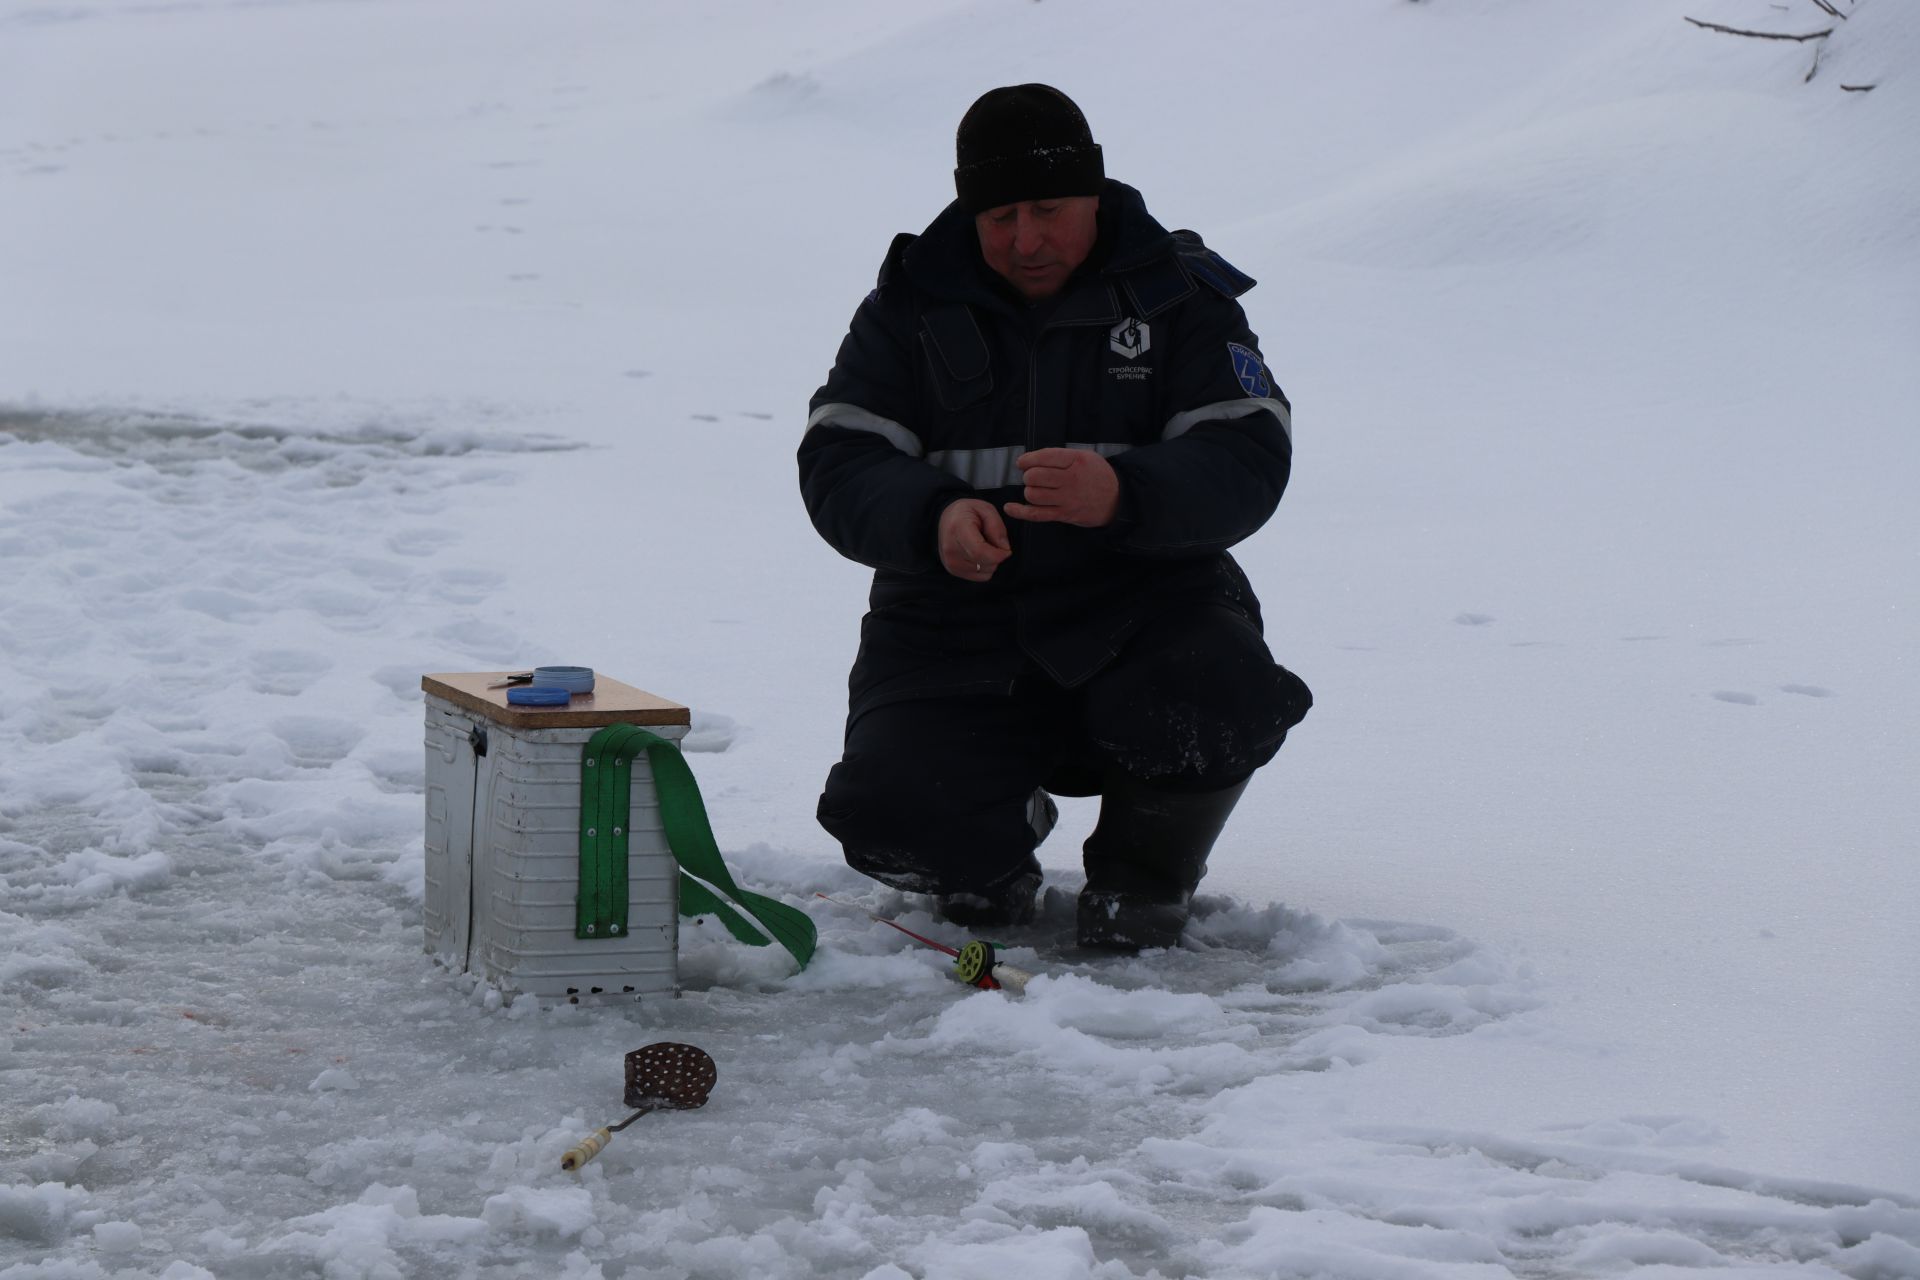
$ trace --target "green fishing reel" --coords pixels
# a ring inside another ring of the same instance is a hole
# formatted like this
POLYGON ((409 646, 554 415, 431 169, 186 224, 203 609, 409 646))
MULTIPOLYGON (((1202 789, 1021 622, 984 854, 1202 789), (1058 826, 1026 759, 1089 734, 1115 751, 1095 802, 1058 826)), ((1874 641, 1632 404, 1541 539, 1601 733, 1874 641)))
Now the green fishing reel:
POLYGON ((988 989, 997 989, 1001 985, 994 976, 996 961, 995 947, 990 942, 977 939, 965 943, 957 952, 954 963, 954 974, 967 985, 988 989))

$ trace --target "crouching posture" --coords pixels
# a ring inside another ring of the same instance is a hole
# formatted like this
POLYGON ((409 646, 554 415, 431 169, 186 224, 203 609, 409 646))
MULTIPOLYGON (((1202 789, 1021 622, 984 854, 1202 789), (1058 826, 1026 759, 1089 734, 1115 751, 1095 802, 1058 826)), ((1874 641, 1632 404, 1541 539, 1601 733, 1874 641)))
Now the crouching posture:
POLYGON ((1077 912, 1081 945, 1122 951, 1177 943, 1211 849, 1252 773, 1269 761, 1312 703, 1307 688, 1268 653, 1257 598, 1227 549, 1259 528, 1277 507, 1291 470, 1290 410, 1235 299, 1254 284, 1187 231, 1165 231, 1133 188, 1109 179, 1082 112, 1059 90, 1032 84, 992 90, 970 107, 957 132, 956 198, 921 235, 896 237, 813 405, 798 456, 801 492, 816 529, 837 551, 876 570, 851 684, 844 757, 830 772, 817 814, 854 868, 893 887, 935 895, 939 913, 964 927, 1027 922, 1043 876, 1034 852, 1058 813, 1049 795, 1101 796, 1100 817, 1083 850, 1087 881, 1077 912))

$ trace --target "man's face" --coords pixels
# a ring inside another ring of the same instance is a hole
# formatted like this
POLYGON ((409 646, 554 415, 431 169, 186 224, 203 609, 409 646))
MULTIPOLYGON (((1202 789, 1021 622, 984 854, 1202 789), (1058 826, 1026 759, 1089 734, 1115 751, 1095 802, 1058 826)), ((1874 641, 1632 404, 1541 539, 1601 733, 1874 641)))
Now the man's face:
POLYGON ((1054 296, 1090 253, 1097 239, 1098 196, 1079 196, 1019 202, 990 209, 974 216, 983 258, 989 267, 1031 302, 1054 296))

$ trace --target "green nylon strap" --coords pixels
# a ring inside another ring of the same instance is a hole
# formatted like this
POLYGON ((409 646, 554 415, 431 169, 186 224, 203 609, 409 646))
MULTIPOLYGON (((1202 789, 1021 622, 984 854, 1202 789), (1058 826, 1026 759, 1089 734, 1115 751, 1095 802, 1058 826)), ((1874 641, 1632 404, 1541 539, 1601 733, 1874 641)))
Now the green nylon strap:
POLYGON ((740 887, 724 864, 693 774, 676 745, 636 725, 614 725, 592 736, 583 752, 579 885, 575 936, 586 940, 626 937, 629 892, 627 879, 632 763, 644 751, 650 764, 668 845, 680 867, 679 909, 682 916, 715 915, 737 939, 752 945, 767 945, 770 937, 787 949, 804 969, 814 951, 818 935, 811 919, 803 911, 740 887), (745 917, 722 899, 722 894, 747 912, 745 917))

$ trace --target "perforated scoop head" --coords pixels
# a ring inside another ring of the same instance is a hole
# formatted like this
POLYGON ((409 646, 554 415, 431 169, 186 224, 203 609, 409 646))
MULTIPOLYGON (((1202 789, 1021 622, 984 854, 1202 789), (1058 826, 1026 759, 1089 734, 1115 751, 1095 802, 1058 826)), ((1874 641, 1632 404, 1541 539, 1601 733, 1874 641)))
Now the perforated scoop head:
POLYGON ((630 1052, 625 1057, 625 1105, 641 1111, 664 1109, 691 1109, 703 1106, 717 1079, 717 1068, 711 1056, 697 1047, 676 1042, 658 1042, 630 1052))

